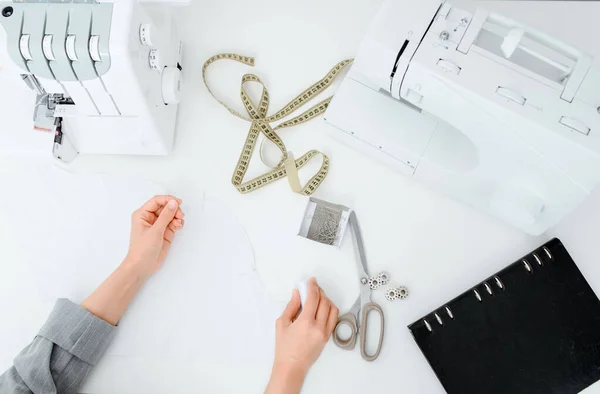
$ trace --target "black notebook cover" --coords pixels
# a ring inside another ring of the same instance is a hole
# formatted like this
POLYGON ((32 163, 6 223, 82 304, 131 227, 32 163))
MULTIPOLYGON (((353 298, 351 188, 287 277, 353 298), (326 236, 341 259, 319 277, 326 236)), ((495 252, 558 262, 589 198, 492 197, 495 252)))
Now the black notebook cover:
POLYGON ((600 379, 600 302, 560 241, 554 239, 411 325, 409 327, 418 345, 444 387, 449 394, 494 394, 499 393, 522 394, 576 394, 600 379))

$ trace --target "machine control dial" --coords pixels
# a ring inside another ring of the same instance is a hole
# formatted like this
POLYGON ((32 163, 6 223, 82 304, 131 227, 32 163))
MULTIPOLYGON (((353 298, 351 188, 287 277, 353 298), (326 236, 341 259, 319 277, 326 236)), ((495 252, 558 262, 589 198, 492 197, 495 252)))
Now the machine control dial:
POLYGON ((155 49, 149 51, 149 66, 152 70, 159 71, 160 69, 160 54, 159 50, 155 49))
POLYGON ((154 45, 152 40, 153 36, 153 29, 151 24, 142 24, 140 27, 139 35, 140 41, 144 46, 149 46, 149 47, 154 45))

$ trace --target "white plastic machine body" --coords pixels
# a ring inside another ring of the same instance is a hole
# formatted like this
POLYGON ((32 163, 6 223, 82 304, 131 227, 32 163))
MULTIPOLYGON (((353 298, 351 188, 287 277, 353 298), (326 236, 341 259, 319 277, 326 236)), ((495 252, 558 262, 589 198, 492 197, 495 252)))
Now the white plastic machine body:
POLYGON ((568 44, 505 17, 479 9, 474 14, 455 7, 450 3, 437 0, 387 0, 368 31, 352 68, 337 92, 325 116, 327 122, 334 126, 333 135, 405 173, 531 234, 538 235, 556 224, 585 199, 600 181, 600 70, 589 55, 568 44))
POLYGON ((177 110, 182 81, 181 76, 182 45, 170 16, 168 5, 169 1, 145 2, 132 0, 106 1, 83 0, 74 2, 63 1, 55 2, 50 1, 0 2, 0 23, 6 31, 8 54, 22 72, 22 77, 33 76, 45 94, 63 95, 66 100, 52 108, 52 117, 61 118, 62 131, 79 153, 108 154, 165 155, 170 152, 174 139, 177 110))

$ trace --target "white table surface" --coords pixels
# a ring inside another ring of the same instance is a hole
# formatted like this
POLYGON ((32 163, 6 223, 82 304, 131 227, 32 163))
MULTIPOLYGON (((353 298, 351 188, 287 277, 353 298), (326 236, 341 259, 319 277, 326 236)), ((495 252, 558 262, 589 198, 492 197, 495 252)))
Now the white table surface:
MULTIPOLYGON (((340 250, 309 242, 296 236, 307 198, 292 193, 284 180, 248 195, 240 195, 229 182, 249 125, 233 117, 210 97, 202 82, 201 67, 206 58, 223 51, 256 56, 255 73, 261 77, 271 92, 271 113, 322 76, 339 60, 352 57, 381 1, 308 0, 302 1, 262 0, 246 1, 195 0, 191 6, 176 11, 185 46, 184 65, 185 87, 173 153, 167 157, 80 156, 70 167, 77 172, 127 174, 157 181, 175 193, 201 190, 227 204, 245 227, 254 249, 258 271, 273 298, 284 303, 288 298, 292 287, 300 280, 314 274, 342 311, 348 309, 359 293, 349 236, 340 250)), ((555 235, 561 237, 596 291, 600 290, 600 265, 596 264, 595 250, 600 227, 600 193, 595 193, 586 204, 550 233, 534 238, 435 192, 343 146, 327 135, 328 127, 321 119, 282 132, 286 146, 298 155, 314 148, 326 153, 331 161, 329 176, 314 196, 354 208, 362 229, 372 275, 382 269, 391 273, 392 279, 409 287, 411 294, 407 301, 388 303, 379 291, 374 298, 383 305, 386 316, 386 338, 380 358, 371 364, 362 360, 358 351, 346 352, 329 344, 306 380, 304 393, 365 393, 369 392, 444 393, 442 388, 415 344, 406 326, 555 235)), ((231 363, 214 365, 209 355, 200 355, 193 361, 106 357, 91 376, 87 386, 97 393, 260 393, 269 378, 269 364, 238 365, 232 356, 231 363)), ((548 4, 566 23, 556 24, 530 3, 494 3, 488 6, 577 43, 582 35, 599 36, 593 15, 600 11, 597 5, 578 3, 580 14, 569 13, 574 5, 548 4)), ((210 81, 217 92, 239 108, 239 79, 250 68, 219 62, 211 68, 210 81)), ((3 280, 23 279, 24 269, 3 264, 3 280)), ((0 155, 0 165, 18 166, 21 160, 0 155)), ((10 119, 11 108, 0 108, 3 120, 10 119)), ((580 46, 589 51, 599 51, 594 42, 580 46)), ((9 323, 18 327, 18 319, 9 323)))

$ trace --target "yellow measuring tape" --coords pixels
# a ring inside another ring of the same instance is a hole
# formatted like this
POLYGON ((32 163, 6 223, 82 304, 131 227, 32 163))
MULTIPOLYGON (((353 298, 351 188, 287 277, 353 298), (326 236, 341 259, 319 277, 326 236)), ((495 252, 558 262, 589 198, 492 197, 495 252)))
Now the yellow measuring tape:
POLYGON ((332 97, 325 99, 299 115, 289 120, 283 122, 273 128, 270 123, 281 120, 309 102, 315 97, 329 87, 344 68, 350 64, 353 60, 346 60, 339 63, 322 79, 304 91, 282 109, 271 116, 267 116, 269 105, 269 92, 257 75, 249 74, 243 75, 241 87, 241 97, 249 118, 243 115, 227 106, 224 102, 216 98, 209 86, 206 79, 206 70, 214 62, 224 59, 233 60, 254 67, 254 58, 242 56, 235 54, 219 54, 208 59, 205 63, 202 70, 204 82, 210 94, 234 116, 252 122, 249 131, 232 178, 232 183, 240 193, 248 193, 267 185, 286 176, 293 191, 307 196, 312 194, 320 185, 327 175, 330 161, 326 155, 313 149, 294 161, 293 155, 288 154, 285 146, 276 131, 306 122, 320 115, 327 109, 332 97), (281 160, 273 170, 246 182, 244 180, 260 132, 277 146, 281 153, 281 160), (323 160, 322 166, 318 171, 303 187, 300 183, 297 171, 318 155, 322 156, 323 160), (259 104, 255 105, 248 96, 244 86, 248 82, 256 82, 262 85, 262 94, 259 104))

